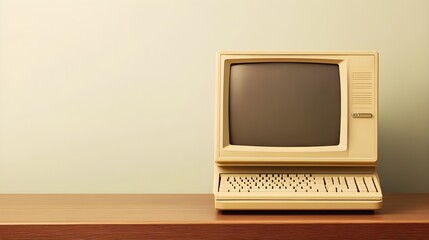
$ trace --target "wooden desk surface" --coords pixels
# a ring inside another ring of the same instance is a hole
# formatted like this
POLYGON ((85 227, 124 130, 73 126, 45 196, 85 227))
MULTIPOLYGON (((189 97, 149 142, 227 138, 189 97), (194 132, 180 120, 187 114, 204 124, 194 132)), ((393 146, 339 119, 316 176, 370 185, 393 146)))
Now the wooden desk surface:
POLYGON ((388 239, 394 237, 429 239, 429 194, 385 194, 383 209, 374 212, 302 211, 255 212, 245 211, 223 213, 214 209, 213 196, 208 194, 194 195, 35 195, 7 195, 0 195, 0 239, 116 239, 120 238, 137 239, 144 237, 152 239, 188 239, 192 238, 217 239, 224 237, 228 239, 258 239, 257 236, 270 237, 270 239, 282 239, 286 236, 305 239, 338 237, 352 239, 378 236, 388 239))

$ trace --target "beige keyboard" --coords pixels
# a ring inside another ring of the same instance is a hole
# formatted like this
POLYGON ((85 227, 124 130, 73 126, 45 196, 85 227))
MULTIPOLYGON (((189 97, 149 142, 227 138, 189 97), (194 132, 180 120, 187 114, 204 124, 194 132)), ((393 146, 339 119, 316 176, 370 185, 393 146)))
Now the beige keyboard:
POLYGON ((229 174, 220 174, 220 183, 218 191, 221 193, 269 193, 273 194, 284 193, 288 195, 296 193, 301 193, 326 194, 333 193, 339 195, 350 193, 354 195, 361 193, 366 195, 379 192, 379 187, 378 180, 375 175, 371 174, 301 174, 297 173, 291 174, 280 173, 248 174, 229 174))

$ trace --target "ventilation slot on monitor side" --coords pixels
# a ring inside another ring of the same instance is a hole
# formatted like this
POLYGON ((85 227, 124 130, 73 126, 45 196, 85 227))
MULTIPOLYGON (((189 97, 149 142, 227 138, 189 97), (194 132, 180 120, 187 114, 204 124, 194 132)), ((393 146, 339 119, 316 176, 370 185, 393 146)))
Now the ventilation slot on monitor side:
POLYGON ((367 109, 372 108, 373 104, 373 73, 371 72, 353 72, 352 75, 352 94, 351 98, 353 106, 356 108, 363 108, 367 109))

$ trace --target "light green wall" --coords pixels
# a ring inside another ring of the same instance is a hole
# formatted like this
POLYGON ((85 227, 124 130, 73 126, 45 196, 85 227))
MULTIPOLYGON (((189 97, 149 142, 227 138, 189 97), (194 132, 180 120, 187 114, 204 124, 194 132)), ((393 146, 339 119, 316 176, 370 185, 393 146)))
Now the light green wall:
POLYGON ((196 1, 71 0, 49 1, 0 0, 0 193, 211 193, 213 161, 215 52, 220 50, 376 50, 380 52, 379 137, 380 175, 384 191, 429 192, 429 0, 370 0, 348 1, 341 0, 307 1, 228 1, 196 1))

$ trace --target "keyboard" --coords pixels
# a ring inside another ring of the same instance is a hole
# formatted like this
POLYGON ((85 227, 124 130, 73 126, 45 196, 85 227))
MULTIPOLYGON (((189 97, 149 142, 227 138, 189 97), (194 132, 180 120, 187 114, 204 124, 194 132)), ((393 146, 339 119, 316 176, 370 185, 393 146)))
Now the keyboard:
POLYGON ((270 173, 256 174, 229 173, 227 174, 220 174, 220 182, 218 191, 223 195, 252 195, 252 193, 274 195, 285 195, 289 196, 298 195, 327 195, 331 194, 340 195, 351 195, 355 196, 361 194, 366 196, 378 193, 380 188, 376 176, 372 174, 332 174, 320 173, 316 174, 302 173, 270 173))

